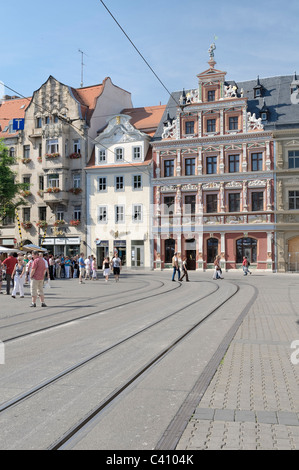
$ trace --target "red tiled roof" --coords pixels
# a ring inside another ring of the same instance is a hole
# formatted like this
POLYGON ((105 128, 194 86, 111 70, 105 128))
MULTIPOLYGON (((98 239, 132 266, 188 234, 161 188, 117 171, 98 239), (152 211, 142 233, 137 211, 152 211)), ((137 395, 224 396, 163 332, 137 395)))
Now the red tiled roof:
POLYGON ((26 109, 29 105, 31 101, 31 98, 21 98, 17 99, 11 99, 3 101, 0 105, 0 138, 4 138, 11 137, 17 134, 17 132, 9 133, 9 131, 3 132, 4 130, 9 124, 13 119, 24 118, 26 109))
POLYGON ((74 89, 76 88, 71 88, 74 95, 81 105, 82 117, 89 121, 93 113, 96 106, 97 98, 100 96, 104 89, 106 78, 102 84, 82 88, 74 89))
POLYGON ((131 116, 130 124, 131 124, 137 129, 152 136, 153 136, 160 122, 164 112, 166 105, 161 105, 157 106, 153 106, 134 108, 129 108, 122 110, 121 114, 123 114, 131 116))

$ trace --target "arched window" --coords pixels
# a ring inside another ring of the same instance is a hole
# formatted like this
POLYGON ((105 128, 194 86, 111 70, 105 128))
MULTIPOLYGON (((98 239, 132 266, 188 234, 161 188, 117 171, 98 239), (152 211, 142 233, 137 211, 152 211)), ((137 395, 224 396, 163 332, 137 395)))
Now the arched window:
POLYGON ((253 263, 257 261, 257 240, 249 237, 245 238, 242 238, 238 240, 237 241, 237 257, 236 262, 238 263, 242 263, 243 261, 243 257, 246 256, 249 262, 253 263))
POLYGON ((209 238, 207 241, 207 263, 213 263, 215 259, 218 254, 218 239, 214 238, 209 238))
POLYGON ((171 263, 172 259, 173 255, 174 257, 175 247, 175 240, 173 239, 169 239, 165 240, 165 263, 171 263))

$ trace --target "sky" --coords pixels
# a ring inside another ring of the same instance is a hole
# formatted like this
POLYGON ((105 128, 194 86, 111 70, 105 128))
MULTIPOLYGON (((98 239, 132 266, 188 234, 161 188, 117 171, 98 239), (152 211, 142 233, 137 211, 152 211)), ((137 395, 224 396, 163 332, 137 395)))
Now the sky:
POLYGON ((208 49, 213 41, 216 45, 215 56, 216 68, 227 72, 226 80, 241 81, 280 75, 292 75, 296 70, 299 74, 298 39, 299 0, 289 0, 285 3, 280 0, 233 0, 225 1, 179 0, 164 1, 158 0, 104 0, 104 3, 150 66, 146 64, 121 30, 100 0, 52 0, 48 3, 37 0, 14 0, 14 2, 3 2, 0 9, 1 23, 0 80, 7 86, 5 94, 30 97, 51 75, 61 82, 77 89, 81 84, 81 54, 78 50, 84 51, 83 86, 89 86, 101 83, 108 76, 116 86, 131 92, 133 105, 137 107, 167 104, 170 92, 197 87, 197 75, 208 68, 207 62, 209 58, 208 49))

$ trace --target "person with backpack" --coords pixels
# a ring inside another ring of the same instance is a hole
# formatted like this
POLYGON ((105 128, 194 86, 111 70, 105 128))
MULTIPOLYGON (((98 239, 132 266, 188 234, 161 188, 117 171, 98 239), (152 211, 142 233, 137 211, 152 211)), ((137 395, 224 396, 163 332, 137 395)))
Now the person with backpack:
POLYGON ((244 276, 247 276, 248 272, 251 274, 251 271, 249 269, 250 264, 246 256, 243 257, 243 262, 242 264, 243 268, 244 276))

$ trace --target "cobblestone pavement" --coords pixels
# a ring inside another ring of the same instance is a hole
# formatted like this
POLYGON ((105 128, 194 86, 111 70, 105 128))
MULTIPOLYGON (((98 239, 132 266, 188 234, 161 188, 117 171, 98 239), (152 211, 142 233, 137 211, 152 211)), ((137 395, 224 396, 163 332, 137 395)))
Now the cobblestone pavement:
POLYGON ((299 277, 294 275, 270 275, 268 276, 253 276, 245 280, 258 288, 258 295, 237 333, 202 399, 196 409, 177 447, 181 450, 193 449, 284 450, 299 450, 299 277), (290 346, 295 341, 296 350, 290 346))

